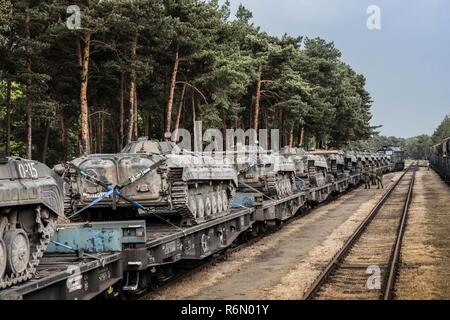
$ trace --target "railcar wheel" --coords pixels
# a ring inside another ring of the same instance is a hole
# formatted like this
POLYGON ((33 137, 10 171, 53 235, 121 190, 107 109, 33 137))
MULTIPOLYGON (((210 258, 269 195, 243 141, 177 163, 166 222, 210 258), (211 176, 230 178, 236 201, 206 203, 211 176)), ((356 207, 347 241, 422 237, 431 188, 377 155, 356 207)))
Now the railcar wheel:
POLYGON ((24 230, 19 229, 14 230, 6 232, 4 238, 7 251, 7 261, 6 268, 7 272, 14 274, 20 273, 26 270, 30 257, 30 247, 28 237, 24 230))
POLYGON ((211 192, 211 210, 213 215, 217 213, 218 211, 217 201, 216 194, 215 192, 211 192))
POLYGON ((226 191, 224 190, 222 190, 222 200, 223 210, 227 210, 229 209, 228 196, 226 191))
POLYGON ((212 212, 212 208, 210 196, 211 195, 207 194, 205 196, 205 214, 206 216, 210 216, 212 212))
POLYGON ((1 240, 0 238, 0 279, 3 278, 6 269, 7 259, 7 252, 5 243, 2 238, 1 240))
POLYGON ((197 203, 194 195, 192 195, 189 200, 189 208, 193 216, 197 216, 197 203))
POLYGON ((220 191, 216 193, 217 201, 217 209, 219 213, 225 210, 223 208, 223 204, 222 197, 220 191))
POLYGON ((203 197, 200 195, 198 195, 197 198, 197 214, 198 218, 203 218, 204 216, 204 206, 203 197))

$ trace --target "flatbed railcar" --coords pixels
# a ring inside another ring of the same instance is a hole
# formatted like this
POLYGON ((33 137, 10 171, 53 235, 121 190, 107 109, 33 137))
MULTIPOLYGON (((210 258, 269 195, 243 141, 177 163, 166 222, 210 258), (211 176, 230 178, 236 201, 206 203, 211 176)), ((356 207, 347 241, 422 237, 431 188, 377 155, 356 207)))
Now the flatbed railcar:
POLYGON ((321 186, 304 190, 298 190, 292 195, 279 199, 272 199, 259 193, 244 193, 236 195, 230 214, 207 222, 189 227, 183 227, 162 221, 141 220, 82 223, 73 223, 66 225, 59 225, 51 246, 46 254, 38 277, 24 283, 0 292, 0 298, 16 297, 26 299, 90 299, 98 297, 112 297, 119 293, 141 293, 159 282, 172 276, 172 270, 184 262, 188 263, 206 259, 232 246, 239 238, 265 231, 263 225, 273 223, 279 224, 291 218, 300 212, 302 208, 310 207, 325 201, 335 194, 340 194, 361 182, 363 173, 357 173, 321 186), (81 285, 71 285, 75 279, 81 281, 81 285), (74 278, 73 270, 77 270, 74 278))
POLYGON ((104 298, 113 297, 119 292, 123 275, 122 260, 122 256, 120 252, 103 252, 90 255, 89 257, 80 257, 75 253, 71 254, 67 253, 53 254, 46 253, 37 269, 37 272, 33 279, 19 285, 0 291, 0 300, 89 300, 97 298, 104 298))

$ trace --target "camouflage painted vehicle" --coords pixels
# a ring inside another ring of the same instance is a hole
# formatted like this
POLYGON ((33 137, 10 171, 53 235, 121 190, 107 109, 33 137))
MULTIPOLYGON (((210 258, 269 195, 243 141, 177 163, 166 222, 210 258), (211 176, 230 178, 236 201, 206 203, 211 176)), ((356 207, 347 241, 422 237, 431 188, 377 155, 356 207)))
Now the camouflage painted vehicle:
POLYGON ((238 190, 241 192, 253 192, 258 191, 270 197, 280 199, 289 195, 293 194, 295 186, 295 174, 296 168, 293 160, 280 154, 265 150, 257 146, 238 146, 235 155, 235 166, 239 173, 239 185, 238 190))
POLYGON ((364 153, 358 151, 356 154, 358 166, 362 172, 364 170, 366 163, 366 159, 364 153))
POLYGON ((328 166, 327 161, 325 157, 321 155, 315 155, 308 152, 307 161, 307 166, 309 181, 311 187, 321 187, 325 185, 331 181, 333 177, 328 174, 328 166))
POLYGON ((312 152, 312 154, 324 156, 326 159, 328 167, 329 173, 330 174, 336 179, 342 179, 345 175, 345 161, 344 154, 342 151, 338 150, 317 150, 312 152))
POLYGON ((345 151, 344 155, 345 169, 345 170, 349 172, 349 174, 356 174, 361 173, 361 166, 358 160, 357 153, 356 153, 352 151, 345 151))
POLYGON ((386 168, 385 172, 388 172, 393 171, 393 167, 391 159, 391 156, 389 155, 384 155, 384 164, 386 168))
POLYGON ((0 290, 32 278, 41 259, 50 241, 55 229, 58 216, 63 215, 63 180, 44 164, 38 162, 15 157, 0 157, 0 290))
POLYGON ((372 162, 372 158, 368 152, 362 152, 361 154, 360 152, 361 161, 363 165, 363 167, 371 166, 372 162))
POLYGON ((383 166, 382 162, 382 158, 380 154, 376 153, 373 154, 374 163, 376 168, 381 168, 383 166))
POLYGON ((290 157, 294 163, 295 165, 295 172, 297 177, 307 177, 307 159, 308 155, 306 151, 302 148, 298 148, 288 147, 287 146, 282 149, 281 154, 285 157, 290 157))
POLYGON ((383 169, 383 172, 386 173, 390 171, 391 171, 390 164, 390 156, 387 155, 382 153, 378 153, 378 154, 380 158, 380 164, 383 169))
POLYGON ((303 190, 309 188, 309 183, 307 166, 307 162, 308 154, 304 149, 299 147, 295 148, 286 146, 282 149, 281 153, 284 157, 289 158, 294 162, 295 168, 296 190, 303 190))
POLYGON ((172 142, 161 142, 141 138, 137 141, 129 143, 119 154, 93 154, 75 159, 67 165, 66 175, 69 188, 65 208, 66 215, 72 220, 110 220, 131 219, 140 217, 163 216, 184 226, 198 224, 228 214, 232 197, 237 186, 237 173, 231 164, 210 157, 197 155, 180 149, 172 142), (92 204, 95 199, 99 200, 92 204))

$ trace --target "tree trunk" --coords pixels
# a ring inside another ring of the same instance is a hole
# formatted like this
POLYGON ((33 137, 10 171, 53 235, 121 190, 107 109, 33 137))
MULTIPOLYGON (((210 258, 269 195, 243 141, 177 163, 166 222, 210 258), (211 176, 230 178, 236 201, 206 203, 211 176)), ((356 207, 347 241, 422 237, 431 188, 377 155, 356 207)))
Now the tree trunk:
POLYGON ((224 133, 224 137, 225 137, 225 133, 227 128, 227 113, 225 109, 223 107, 222 112, 222 128, 224 133))
POLYGON ((65 147, 67 142, 67 131, 66 126, 65 111, 63 106, 61 106, 60 109, 60 123, 61 139, 60 141, 63 147, 65 147))
POLYGON ((294 130, 292 125, 289 130, 289 147, 291 148, 293 147, 294 133, 293 135, 294 130))
POLYGON ((179 63, 179 48, 177 43, 177 45, 175 55, 175 59, 173 67, 172 75, 169 89, 169 93, 166 111, 165 120, 165 126, 164 135, 170 134, 171 127, 171 123, 173 104, 174 95, 177 75, 179 63))
POLYGON ((91 150, 89 151, 96 153, 96 149, 94 129, 95 127, 95 121, 94 117, 88 117, 88 123, 89 121, 88 130, 88 135, 90 148, 91 150))
POLYGON ((11 154, 10 146, 11 134, 11 102, 12 84, 11 80, 8 80, 6 84, 6 98, 5 105, 6 103, 5 127, 6 131, 5 138, 5 153, 7 157, 11 154))
POLYGON ((91 33, 87 33, 83 35, 82 63, 81 74, 80 99, 81 128, 81 153, 90 154, 89 130, 88 118, 89 108, 88 110, 87 91, 88 79, 89 67, 90 51, 91 33))
POLYGON ((31 85, 31 60, 30 53, 31 55, 30 40, 30 17, 27 12, 25 19, 26 46, 25 50, 27 55, 26 64, 26 68, 28 75, 27 83, 26 88, 26 156, 28 159, 32 159, 32 108, 31 85))
POLYGON ((131 50, 131 55, 130 78, 129 101, 129 115, 128 132, 127 141, 129 144, 132 140, 135 118, 135 107, 134 107, 136 99, 135 100, 136 84, 136 53, 137 47, 138 33, 136 32, 133 39, 131 50))
POLYGON ((115 152, 119 152, 121 148, 120 144, 119 129, 120 126, 117 120, 112 115, 109 120, 110 122, 111 134, 113 138, 114 144, 113 142, 114 150, 115 152))
POLYGON ((196 94, 192 93, 191 101, 192 115, 193 128, 196 120, 196 112, 195 99, 195 95, 196 94))
POLYGON ((279 117, 281 125, 280 126, 280 132, 281 142, 281 146, 284 146, 286 144, 285 133, 284 117, 284 113, 282 109, 281 109, 279 113, 279 117))
MULTIPOLYGON (((180 99, 177 111, 175 126, 174 130, 177 132, 178 128, 179 129, 181 118, 183 108, 184 104, 184 99, 186 88, 186 84, 184 84, 182 90, 180 97, 180 99)), ((175 140, 176 143, 178 139, 178 133, 176 133, 175 140)))
POLYGON ((119 149, 123 149, 124 135, 124 129, 125 113, 125 109, 124 102, 125 96, 124 92, 125 88, 124 89, 125 83, 125 76, 123 71, 122 70, 120 77, 120 88, 119 109, 119 149))
POLYGON ((269 122, 268 107, 264 108, 264 124, 266 131, 266 138, 265 145, 269 150, 269 122))
POLYGON ((137 85, 136 85, 134 93, 134 127, 133 131, 135 140, 137 140, 138 135, 139 137, 138 126, 138 109, 137 92, 137 85))
POLYGON ((299 146, 303 146, 303 140, 304 130, 303 126, 300 125, 299 130, 299 135, 298 140, 299 138, 298 142, 299 146))
POLYGON ((150 137, 150 126, 151 116, 149 113, 148 115, 144 117, 144 136, 149 137, 150 137))
POLYGON ((42 163, 45 163, 47 158, 48 144, 49 140, 50 128, 50 123, 49 119, 46 123, 45 131, 43 148, 42 155, 42 163))
POLYGON ((83 62, 82 56, 82 52, 81 47, 80 38, 78 35, 76 38, 77 57, 77 62, 80 68, 81 66, 82 68, 82 60, 83 62))
POLYGON ((104 115, 105 114, 101 113, 99 115, 100 120, 99 118, 100 125, 99 123, 99 149, 100 153, 103 153, 104 141, 104 115))
POLYGON ((259 115, 260 105, 261 80, 260 77, 257 81, 256 90, 255 105, 254 109, 253 122, 252 128, 256 130, 258 130, 259 115))

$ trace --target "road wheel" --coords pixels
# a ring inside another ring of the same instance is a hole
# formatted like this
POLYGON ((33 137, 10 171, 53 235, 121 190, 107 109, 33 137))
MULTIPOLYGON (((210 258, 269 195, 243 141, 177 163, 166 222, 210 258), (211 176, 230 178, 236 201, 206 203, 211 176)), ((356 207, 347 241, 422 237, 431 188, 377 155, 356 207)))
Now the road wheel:
POLYGON ((28 237, 25 231, 21 229, 17 229, 15 230, 6 232, 4 238, 5 243, 7 251, 7 261, 6 268, 7 272, 14 274, 18 274, 26 270, 29 261, 30 255, 30 247, 28 237))
POLYGON ((7 259, 7 252, 5 243, 1 238, 0 240, 0 280, 3 277, 6 269, 7 259))

